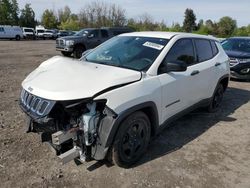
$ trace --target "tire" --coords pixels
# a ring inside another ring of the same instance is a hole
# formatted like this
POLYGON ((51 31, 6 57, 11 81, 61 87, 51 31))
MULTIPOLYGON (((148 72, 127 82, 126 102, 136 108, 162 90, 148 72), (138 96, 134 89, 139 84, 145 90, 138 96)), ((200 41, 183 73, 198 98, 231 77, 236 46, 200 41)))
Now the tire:
POLYGON ((110 155, 111 159, 114 164, 124 168, 128 168, 140 159, 140 158, 145 152, 148 146, 150 140, 151 130, 150 122, 146 114, 140 111, 138 111, 128 116, 121 124, 116 135, 115 140, 112 147, 110 151, 110 155))
POLYGON ((72 53, 70 52, 61 51, 62 54, 67 57, 70 57, 72 53))
POLYGON ((216 88, 214 92, 213 97, 207 109, 209 113, 210 112, 216 112, 220 107, 222 102, 224 91, 223 85, 220 83, 216 88))
POLYGON ((18 35, 17 34, 15 38, 18 42, 20 40, 20 36, 18 35))
POLYGON ((77 58, 78 59, 82 57, 82 54, 85 50, 86 49, 82 46, 76 46, 73 52, 74 59, 75 58, 77 58))

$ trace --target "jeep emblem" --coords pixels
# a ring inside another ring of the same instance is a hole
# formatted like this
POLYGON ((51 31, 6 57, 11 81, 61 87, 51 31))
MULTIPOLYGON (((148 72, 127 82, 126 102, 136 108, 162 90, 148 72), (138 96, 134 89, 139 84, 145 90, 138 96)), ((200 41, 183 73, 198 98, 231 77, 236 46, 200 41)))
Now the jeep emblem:
POLYGON ((31 93, 33 90, 33 88, 32 87, 28 87, 28 89, 31 93))

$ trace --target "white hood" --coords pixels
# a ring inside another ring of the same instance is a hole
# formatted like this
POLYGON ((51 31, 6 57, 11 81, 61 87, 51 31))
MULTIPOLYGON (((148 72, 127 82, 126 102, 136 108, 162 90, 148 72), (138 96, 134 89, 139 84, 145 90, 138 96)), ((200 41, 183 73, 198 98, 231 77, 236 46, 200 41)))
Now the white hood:
POLYGON ((137 71, 122 68, 111 66, 103 65, 81 61, 63 57, 59 56, 54 56, 56 57, 51 58, 44 62, 36 69, 26 77, 26 78, 22 83, 23 88, 34 95, 47 99, 54 100, 70 100, 86 98, 92 97, 99 92, 110 87, 131 82, 140 80, 141 76, 141 73, 137 71))

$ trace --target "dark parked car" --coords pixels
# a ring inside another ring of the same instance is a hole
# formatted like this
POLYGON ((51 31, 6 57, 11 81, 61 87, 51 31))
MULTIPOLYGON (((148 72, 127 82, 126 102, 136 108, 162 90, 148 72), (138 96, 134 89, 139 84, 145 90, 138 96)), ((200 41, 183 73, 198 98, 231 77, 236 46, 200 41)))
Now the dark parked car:
POLYGON ((65 56, 71 56, 72 52, 75 58, 79 58, 81 57, 83 52, 89 49, 90 49, 94 48, 112 37, 123 33, 132 32, 133 30, 129 28, 125 27, 116 27, 108 28, 110 27, 106 27, 104 28, 91 28, 83 29, 78 32, 72 36, 70 36, 62 37, 56 40, 56 50, 61 51, 61 53, 65 56))
POLYGON ((233 78, 250 80, 250 37, 232 37, 222 42, 222 46, 226 52, 230 59, 230 63, 231 77, 233 78))

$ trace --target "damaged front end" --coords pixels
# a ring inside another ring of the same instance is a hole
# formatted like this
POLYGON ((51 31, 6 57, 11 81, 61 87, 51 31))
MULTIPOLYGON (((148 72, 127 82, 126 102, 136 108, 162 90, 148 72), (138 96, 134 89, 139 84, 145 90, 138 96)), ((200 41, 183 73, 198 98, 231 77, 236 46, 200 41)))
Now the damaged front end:
POLYGON ((108 148, 107 142, 114 122, 117 116, 113 111, 106 106, 106 100, 94 100, 91 98, 67 101, 54 101, 35 96, 23 89, 21 93, 20 106, 24 112, 28 115, 29 119, 27 126, 27 132, 35 132, 41 134, 42 142, 48 142, 55 149, 57 154, 64 164, 76 158, 80 159, 82 161, 87 161, 92 159, 101 160, 105 158, 108 148))

